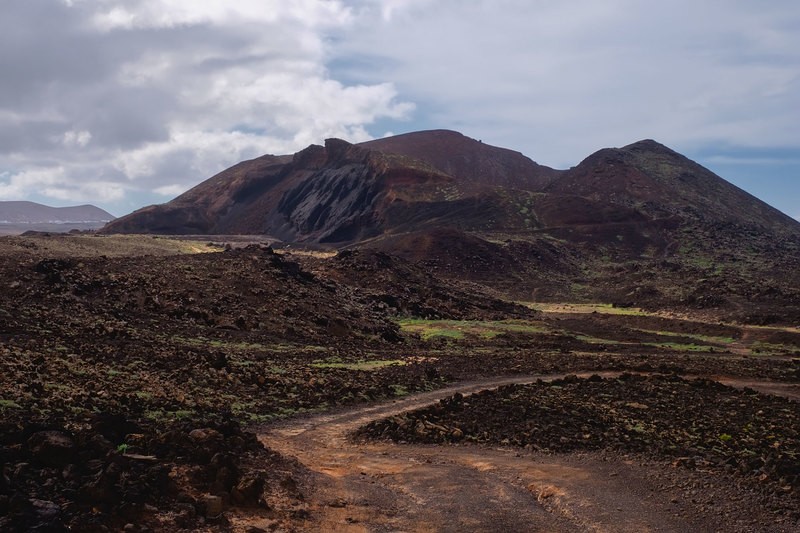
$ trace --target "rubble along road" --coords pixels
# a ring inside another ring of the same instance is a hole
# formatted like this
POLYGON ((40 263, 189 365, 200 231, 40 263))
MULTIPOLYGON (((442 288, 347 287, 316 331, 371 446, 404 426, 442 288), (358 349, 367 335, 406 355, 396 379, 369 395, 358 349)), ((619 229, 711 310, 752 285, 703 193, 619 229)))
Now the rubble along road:
MULTIPOLYGON (((718 473, 676 467, 668 461, 652 460, 638 456, 602 451, 548 454, 527 451, 519 448, 466 445, 395 444, 386 442, 355 442, 350 435, 368 423, 431 405, 456 393, 467 395, 506 385, 558 379, 564 375, 537 375, 498 378, 459 384, 385 403, 297 419, 265 428, 258 437, 271 448, 296 459, 309 470, 305 508, 293 526, 299 530, 342 531, 704 531, 716 530, 789 531, 793 526, 763 510, 748 508, 746 488, 735 486, 718 473)), ((725 378, 727 385, 760 389, 797 399, 797 390, 770 382, 749 381, 738 384, 734 378, 725 378)), ((602 377, 617 377, 617 372, 597 372, 602 377)), ((242 528, 247 522, 233 518, 232 524, 242 528)))

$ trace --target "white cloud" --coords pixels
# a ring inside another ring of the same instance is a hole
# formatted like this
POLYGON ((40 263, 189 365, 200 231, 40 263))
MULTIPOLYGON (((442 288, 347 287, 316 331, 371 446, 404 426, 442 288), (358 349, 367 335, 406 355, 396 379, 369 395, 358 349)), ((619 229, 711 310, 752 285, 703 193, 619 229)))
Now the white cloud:
POLYGON ((168 185, 156 188, 154 192, 159 195, 169 197, 173 197, 177 196, 181 194, 187 190, 185 186, 177 184, 168 185))
POLYGON ((0 182, 0 200, 19 200, 28 198, 29 191, 28 191, 23 187, 18 184, 12 183, 6 183, 0 182))
POLYGON ((11 200, 25 199, 38 195, 57 200, 63 200, 73 202, 83 202, 90 198, 97 202, 112 202, 122 199, 126 192, 126 187, 119 183, 95 179, 76 180, 63 165, 46 168, 39 168, 16 173, 6 172, 0 174, 0 199, 11 200))
POLYGON ((266 153, 290 153, 333 136, 357 141, 372 138, 367 128, 378 120, 405 119, 414 109, 410 103, 401 101, 393 84, 386 82, 347 84, 331 78, 326 66, 330 38, 348 31, 354 21, 353 10, 344 2, 333 0, 244 0, 240 1, 138 0, 73 0, 54 5, 53 26, 46 29, 49 40, 37 39, 37 33, 3 31, 4 26, 37 27, 36 10, 23 0, 10 0, 0 24, 0 49, 27 51, 15 57, 0 54, 0 69, 9 73, 7 86, 0 88, 0 171, 12 176, 0 182, 0 193, 5 197, 43 196, 59 200, 114 201, 135 193, 162 195, 185 189, 237 162, 266 153))
POLYGON ((89 131, 82 130, 82 131, 71 130, 64 133, 63 138, 63 144, 68 147, 85 147, 91 140, 92 136, 89 131))
POLYGON ((293 0, 289 2, 282 0, 238 0, 234 3, 227 0, 154 0, 134 2, 106 0, 108 7, 95 13, 93 20, 98 27, 107 31, 115 29, 172 28, 183 25, 253 23, 274 24, 289 19, 302 21, 304 25, 312 27, 336 26, 348 22, 350 18, 350 11, 338 1, 304 0, 293 0))

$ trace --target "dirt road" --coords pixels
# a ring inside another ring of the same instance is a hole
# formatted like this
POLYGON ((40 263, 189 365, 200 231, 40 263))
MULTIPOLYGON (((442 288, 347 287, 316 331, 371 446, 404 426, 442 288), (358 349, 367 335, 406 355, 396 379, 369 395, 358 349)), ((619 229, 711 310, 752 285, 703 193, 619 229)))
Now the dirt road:
MULTIPOLYGON (((294 420, 267 429, 259 438, 275 451, 295 458, 312 471, 314 490, 307 495, 308 517, 294 524, 300 530, 337 532, 384 531, 613 531, 617 532, 742 530, 743 523, 723 523, 718 513, 705 513, 662 475, 681 475, 653 471, 669 467, 650 465, 646 467, 636 461, 599 454, 544 455, 517 450, 468 446, 395 445, 386 443, 353 444, 346 435, 370 421, 426 406, 457 392, 467 394, 507 384, 557 378, 562 376, 528 376, 494 379, 461 384, 383 404, 294 420)), ((776 390, 775 386, 750 381, 741 385, 776 390)), ((797 396, 797 391, 786 390, 787 395, 797 396)), ((728 384, 737 385, 736 380, 727 379, 728 384)), ((599 373, 610 377, 616 373, 599 373)))

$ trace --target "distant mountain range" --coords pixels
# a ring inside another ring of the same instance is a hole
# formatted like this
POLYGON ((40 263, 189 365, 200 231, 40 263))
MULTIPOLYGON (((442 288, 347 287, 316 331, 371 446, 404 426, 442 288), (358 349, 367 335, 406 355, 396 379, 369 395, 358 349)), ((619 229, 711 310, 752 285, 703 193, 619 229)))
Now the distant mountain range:
POLYGON ((742 312, 757 313, 759 300, 781 301, 800 310, 800 223, 733 185, 707 169, 654 140, 643 140, 621 148, 601 149, 567 171, 541 166, 519 152, 491 146, 453 131, 435 130, 407 134, 356 144, 331 138, 322 146, 313 145, 293 155, 269 155, 237 164, 165 204, 147 207, 109 223, 103 232, 181 234, 266 234, 283 241, 336 247, 368 247, 406 257, 440 274, 489 284, 519 299, 601 299, 626 304, 652 302, 709 308, 734 303, 742 312))
POLYGON ((0 201, 0 233, 19 233, 27 230, 48 231, 67 231, 71 229, 98 229, 115 218, 109 213, 93 205, 86 205, 67 207, 52 207, 29 201, 0 201))

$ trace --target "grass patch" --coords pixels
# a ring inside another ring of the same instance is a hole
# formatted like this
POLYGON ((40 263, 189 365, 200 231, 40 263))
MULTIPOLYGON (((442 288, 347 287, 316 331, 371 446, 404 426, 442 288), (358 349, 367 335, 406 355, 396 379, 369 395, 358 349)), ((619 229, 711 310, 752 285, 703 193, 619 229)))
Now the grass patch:
POLYGON ((12 400, 10 400, 0 399, 0 409, 19 409, 22 407, 12 400))
POLYGON ((323 369, 341 369, 352 370, 373 371, 390 366, 401 366, 407 363, 401 360, 364 360, 348 362, 341 361, 338 357, 333 357, 328 359, 315 361, 310 366, 323 369))
POLYGON ((667 342, 662 343, 654 342, 655 343, 646 342, 641 344, 643 345, 683 352, 713 352, 715 348, 714 346, 706 345, 700 345, 692 343, 691 344, 667 342))
POLYGON ((579 334, 574 336, 577 339, 588 344, 609 344, 613 345, 618 344, 624 344, 620 341, 610 339, 606 339, 582 334, 579 334))
POLYGON ((398 384, 392 384, 391 387, 393 391, 394 396, 404 396, 409 394, 409 390, 405 386, 398 384))
POLYGON ((186 410, 166 411, 162 409, 155 410, 149 410, 144 413, 145 418, 155 421, 178 420, 189 418, 196 413, 192 410, 186 410))
POLYGON ((307 352, 313 352, 328 351, 326 347, 314 345, 300 345, 284 343, 269 344, 257 343, 239 342, 220 339, 211 339, 203 337, 197 337, 193 338, 176 336, 170 336, 167 340, 184 346, 210 348, 222 349, 231 352, 277 352, 281 353, 298 351, 307 352))
POLYGON ((195 338, 179 337, 169 337, 173 341, 186 346, 225 349, 231 351, 262 351, 268 348, 264 345, 259 343, 233 342, 217 339, 211 339, 200 337, 195 338))
POLYGON ((522 304, 532 309, 545 313, 564 313, 587 314, 593 313, 614 315, 637 316, 655 316, 637 307, 617 307, 609 303, 539 303, 523 302, 522 304))
POLYGON ((800 346, 796 345, 783 344, 779 343, 772 343, 760 341, 754 341, 750 348, 752 354, 777 354, 796 353, 800 351, 800 346))
POLYGON ((446 320, 431 320, 412 318, 406 318, 398 322, 403 332, 419 335, 421 339, 426 341, 437 338, 460 340, 468 337, 488 340, 507 333, 534 334, 549 332, 548 328, 538 323, 517 320, 501 321, 468 321, 446 320))
POLYGON ((675 332, 661 331, 633 328, 636 331, 653 334, 664 337, 674 337, 694 339, 708 344, 723 345, 729 345, 734 343, 737 341, 733 337, 723 336, 713 336, 698 334, 683 333, 675 332))

